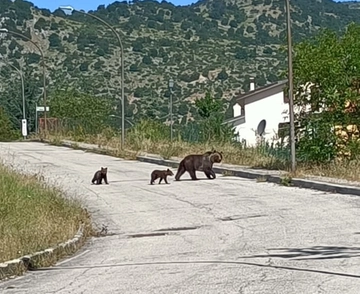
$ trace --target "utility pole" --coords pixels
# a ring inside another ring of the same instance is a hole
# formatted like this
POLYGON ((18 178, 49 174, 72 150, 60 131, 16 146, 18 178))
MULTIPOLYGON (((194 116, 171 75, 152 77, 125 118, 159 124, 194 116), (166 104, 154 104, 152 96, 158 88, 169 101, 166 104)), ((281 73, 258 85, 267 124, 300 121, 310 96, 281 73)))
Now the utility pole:
POLYGON ((173 105, 172 92, 174 83, 172 77, 169 81, 170 97, 170 136, 171 142, 173 139, 173 110, 172 112, 173 105))
POLYGON ((295 132, 294 117, 293 84, 293 79, 292 56, 292 46, 291 25, 290 2, 290 0, 285 0, 286 4, 287 20, 287 28, 288 50, 288 83, 289 89, 288 93, 289 99, 289 107, 290 129, 290 134, 291 156, 291 171, 295 173, 296 167, 295 144, 295 132))

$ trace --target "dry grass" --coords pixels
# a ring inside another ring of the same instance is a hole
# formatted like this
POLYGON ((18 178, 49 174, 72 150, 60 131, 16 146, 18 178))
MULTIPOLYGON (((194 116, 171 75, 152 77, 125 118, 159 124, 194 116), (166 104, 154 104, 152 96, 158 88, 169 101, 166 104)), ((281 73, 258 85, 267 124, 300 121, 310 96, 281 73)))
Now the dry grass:
POLYGON ((175 141, 171 142, 162 140, 153 141, 141 138, 131 138, 125 145, 125 150, 121 151, 119 138, 100 135, 94 136, 85 136, 80 138, 72 136, 64 136, 55 135, 47 137, 53 142, 59 142, 65 139, 97 145, 102 148, 114 148, 115 150, 107 153, 128 159, 135 159, 140 152, 144 152, 158 154, 167 159, 174 157, 183 157, 191 153, 201 153, 205 150, 210 150, 214 148, 219 151, 222 151, 224 155, 224 163, 239 165, 254 168, 274 170, 278 170, 286 172, 292 177, 316 176, 337 178, 352 181, 360 181, 360 160, 346 161, 339 161, 321 165, 298 163, 296 174, 290 173, 289 162, 265 155, 255 148, 248 148, 244 149, 234 145, 228 144, 219 144, 215 143, 197 144, 180 141, 175 141))
POLYGON ((216 143, 212 144, 208 143, 204 144, 197 144, 180 141, 175 141, 171 142, 163 140, 153 141, 146 139, 137 140, 136 142, 126 142, 124 150, 120 151, 120 142, 119 138, 115 137, 108 139, 100 135, 94 136, 81 137, 81 141, 76 137, 67 136, 49 135, 47 138, 54 144, 59 144, 63 140, 69 140, 97 145, 100 148, 112 148, 116 150, 111 153, 116 153, 120 156, 124 156, 133 159, 141 152, 157 154, 161 155, 163 158, 168 159, 172 157, 182 157, 191 153, 201 153, 205 150, 210 150, 214 148, 224 154, 224 163, 235 164, 246 166, 255 166, 261 168, 269 168, 281 170, 286 169, 287 163, 268 156, 261 155, 256 149, 241 149, 233 145, 227 144, 220 144, 216 143))
POLYGON ((0 262, 2 262, 16 258, 45 249, 72 238, 76 233, 79 228, 81 222, 85 222, 85 233, 88 234, 91 230, 91 222, 88 214, 81 208, 80 204, 72 200, 62 197, 61 192, 42 183, 36 177, 32 176, 21 175, 0 164, 0 262))

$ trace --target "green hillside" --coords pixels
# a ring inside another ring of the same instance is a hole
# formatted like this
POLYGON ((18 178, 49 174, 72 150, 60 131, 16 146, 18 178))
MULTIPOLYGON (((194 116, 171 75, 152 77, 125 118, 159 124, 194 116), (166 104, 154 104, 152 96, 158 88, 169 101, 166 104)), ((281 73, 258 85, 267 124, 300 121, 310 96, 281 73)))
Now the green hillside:
MULTIPOLYGON (((186 124, 196 116, 192 102, 196 98, 204 95, 205 90, 212 90, 215 96, 227 99, 230 103, 235 93, 248 90, 249 76, 255 76, 257 87, 278 80, 282 70, 286 69, 286 55, 280 48, 286 44, 286 24, 284 0, 204 0, 188 6, 176 6, 167 2, 146 1, 116 2, 106 7, 102 5, 93 13, 113 25, 122 37, 125 53, 125 76, 126 118, 131 121, 146 117, 167 119, 169 94, 167 83, 171 76, 175 81, 173 113, 178 123, 186 124)), ((120 90, 119 47, 113 33, 94 18, 78 13, 67 15, 59 9, 53 12, 35 7, 31 2, 22 1, 0 0, 0 17, 1 27, 24 34, 40 45, 46 57, 48 92, 49 100, 54 91, 74 87, 86 93, 113 100, 119 106, 120 90)), ((356 3, 336 3, 329 0, 292 0, 293 39, 297 42, 313 34, 320 28, 330 28, 340 32, 351 21, 360 22, 360 12, 356 3)), ((25 71, 27 105, 30 127, 34 128, 35 104, 41 104, 42 92, 42 73, 39 65, 40 55, 34 46, 20 39, 0 34, 0 55, 25 71)), ((17 74, 7 67, 2 65, 0 85, 1 92, 0 101, 16 126, 21 116, 20 83, 17 74)))

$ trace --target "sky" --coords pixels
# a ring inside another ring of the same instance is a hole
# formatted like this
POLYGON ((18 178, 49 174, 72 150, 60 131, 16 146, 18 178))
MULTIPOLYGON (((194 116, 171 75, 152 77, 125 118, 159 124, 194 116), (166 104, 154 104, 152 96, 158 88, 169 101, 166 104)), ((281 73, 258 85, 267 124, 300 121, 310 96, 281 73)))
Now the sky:
MULTIPOLYGON (((86 11, 92 10, 96 10, 98 6, 103 4, 107 6, 107 5, 112 3, 116 1, 116 0, 27 0, 35 4, 37 7, 50 9, 52 12, 57 9, 60 5, 70 5, 74 7, 75 9, 80 10, 82 9, 86 11)), ((197 2, 197 0, 167 0, 167 1, 172 3, 175 5, 186 5, 197 2)), ((346 0, 344 0, 338 0, 335 2, 342 2, 346 0)), ((118 0, 120 2, 123 0, 118 0)))
MULTIPOLYGON (((80 10, 82 9, 86 11, 92 10, 96 10, 99 5, 103 5, 104 4, 106 6, 117 1, 121 2, 124 0, 27 0, 30 2, 34 3, 37 7, 50 9, 52 12, 57 9, 60 5, 70 5, 74 7, 75 9, 80 10)), ((186 5, 197 2, 197 0, 167 0, 167 1, 172 3, 175 5, 186 5)))

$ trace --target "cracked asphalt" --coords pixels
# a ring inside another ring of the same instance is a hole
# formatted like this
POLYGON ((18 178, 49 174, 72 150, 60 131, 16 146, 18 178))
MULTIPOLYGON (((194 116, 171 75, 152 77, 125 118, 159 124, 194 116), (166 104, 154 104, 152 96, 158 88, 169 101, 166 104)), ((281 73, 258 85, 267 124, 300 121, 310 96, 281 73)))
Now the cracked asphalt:
POLYGON ((30 173, 42 173, 47 181, 62 188, 69 196, 80 198, 92 214, 97 225, 108 225, 109 236, 91 239, 75 256, 60 262, 50 270, 29 272, 22 277, 0 283, 1 294, 20 293, 63 293, 218 293, 338 293, 360 293, 360 197, 332 194, 265 183, 218 174, 216 180, 208 180, 202 173, 198 172, 199 181, 185 181, 190 177, 185 173, 183 181, 175 182, 173 177, 169 177, 169 184, 149 185, 151 170, 168 168, 152 164, 124 160, 112 157, 38 143, 23 142, 19 143, 0 143, 0 157, 7 164, 30 173), (101 166, 108 167, 109 185, 91 185, 91 177, 101 166))

